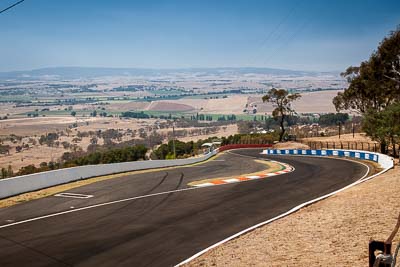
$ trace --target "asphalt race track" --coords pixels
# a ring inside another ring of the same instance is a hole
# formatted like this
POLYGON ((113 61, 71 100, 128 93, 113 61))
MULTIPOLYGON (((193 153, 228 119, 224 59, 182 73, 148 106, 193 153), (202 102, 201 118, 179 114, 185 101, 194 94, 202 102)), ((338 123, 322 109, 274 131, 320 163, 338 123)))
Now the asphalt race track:
POLYGON ((67 192, 92 195, 92 198, 81 199, 52 196, 24 203, 0 210, 0 242, 0 266, 173 266, 201 250, 246 228, 276 216, 299 204, 339 189, 362 177, 367 171, 367 167, 354 162, 336 159, 293 156, 272 156, 260 155, 261 149, 243 149, 226 153, 206 163, 188 167, 182 167, 126 176, 99 182, 70 190, 67 192), (187 183, 196 180, 239 175, 263 170, 267 167, 249 157, 268 158, 287 163, 295 167, 294 172, 262 179, 211 187, 188 189, 187 183), (55 213, 62 213, 29 221, 25 220, 55 213), (3 227, 5 225, 22 221, 22 223, 3 227))

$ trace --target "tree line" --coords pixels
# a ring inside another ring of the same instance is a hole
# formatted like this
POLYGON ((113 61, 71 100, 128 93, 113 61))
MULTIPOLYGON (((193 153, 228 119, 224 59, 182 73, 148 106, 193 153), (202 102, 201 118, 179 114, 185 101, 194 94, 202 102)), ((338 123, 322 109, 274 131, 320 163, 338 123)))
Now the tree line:
POLYGON ((32 164, 22 167, 15 173, 10 166, 1 169, 1 178, 24 175, 46 171, 70 167, 78 166, 102 164, 125 162, 132 161, 145 160, 148 149, 145 145, 136 145, 134 146, 130 146, 105 150, 97 151, 91 153, 87 153, 81 154, 77 153, 73 154, 68 152, 70 157, 64 157, 65 161, 53 162, 54 161, 40 163, 39 168, 32 164))

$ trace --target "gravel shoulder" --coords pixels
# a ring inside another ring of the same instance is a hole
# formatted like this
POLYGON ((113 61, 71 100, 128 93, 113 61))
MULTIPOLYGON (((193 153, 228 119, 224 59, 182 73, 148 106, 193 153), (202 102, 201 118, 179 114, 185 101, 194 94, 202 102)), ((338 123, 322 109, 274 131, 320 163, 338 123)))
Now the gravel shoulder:
MULTIPOLYGON (((368 266, 368 243, 370 239, 384 240, 388 237, 395 226, 400 209, 400 179, 399 166, 382 175, 337 194, 329 198, 304 208, 297 212, 235 239, 212 250, 191 262, 186 266, 368 266)), ((400 240, 399 232, 394 240, 394 248, 400 240)))

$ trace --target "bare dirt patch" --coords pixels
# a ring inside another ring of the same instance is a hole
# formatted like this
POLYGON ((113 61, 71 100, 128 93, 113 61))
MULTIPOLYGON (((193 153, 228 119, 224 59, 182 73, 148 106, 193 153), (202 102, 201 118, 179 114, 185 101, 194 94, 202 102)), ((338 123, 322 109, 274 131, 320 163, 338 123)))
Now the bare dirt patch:
POLYGON ((156 111, 189 111, 194 110, 194 107, 184 104, 174 103, 168 102, 158 101, 156 102, 152 102, 147 108, 147 110, 156 111))
MULTIPOLYGON (((398 193, 400 188, 400 175, 397 168, 371 180, 351 188, 327 199, 302 209, 300 211, 251 232, 216 248, 188 264, 186 266, 368 266, 368 243, 370 239, 385 240, 393 229, 396 223, 400 208, 400 197, 398 193)), ((399 233, 394 241, 396 246, 400 238, 399 233)))
POLYGON ((120 112, 122 111, 139 110, 143 110, 147 108, 150 104, 149 102, 129 101, 131 102, 123 103, 111 103, 111 104, 107 106, 107 109, 111 111, 116 111, 120 112))

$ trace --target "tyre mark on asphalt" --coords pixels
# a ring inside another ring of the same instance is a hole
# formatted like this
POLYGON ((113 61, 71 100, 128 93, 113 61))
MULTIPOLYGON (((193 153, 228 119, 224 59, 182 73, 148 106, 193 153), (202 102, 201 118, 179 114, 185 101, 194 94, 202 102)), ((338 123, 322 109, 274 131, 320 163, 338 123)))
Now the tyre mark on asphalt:
MULTIPOLYGON (((159 182, 151 188, 149 190, 145 191, 143 195, 147 195, 151 193, 151 192, 155 190, 160 186, 162 185, 169 175, 169 174, 167 171, 165 174, 159 182)), ((98 219, 100 220, 108 217, 109 216, 114 214, 124 209, 133 204, 135 204, 134 200, 133 202, 129 202, 121 207, 105 215, 98 219)), ((142 209, 145 209, 145 207, 142 207, 142 209)))
POLYGON ((155 190, 156 189, 165 181, 169 174, 167 171, 166 173, 160 181, 153 187, 149 190, 144 193, 144 194, 148 194, 155 190))
MULTIPOLYGON (((138 216, 139 217, 141 217, 145 215, 161 205, 169 199, 169 198, 175 193, 171 192, 168 194, 154 205, 151 207, 147 209, 138 216)), ((181 172, 180 178, 178 183, 175 188, 170 191, 172 191, 176 190, 181 186, 183 182, 184 174, 181 172)))

